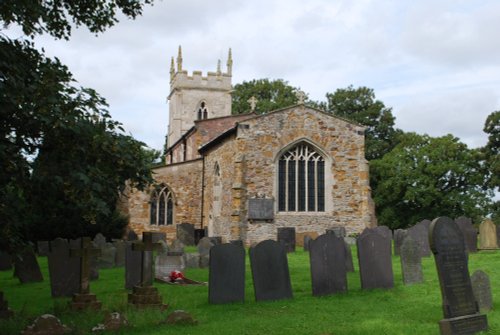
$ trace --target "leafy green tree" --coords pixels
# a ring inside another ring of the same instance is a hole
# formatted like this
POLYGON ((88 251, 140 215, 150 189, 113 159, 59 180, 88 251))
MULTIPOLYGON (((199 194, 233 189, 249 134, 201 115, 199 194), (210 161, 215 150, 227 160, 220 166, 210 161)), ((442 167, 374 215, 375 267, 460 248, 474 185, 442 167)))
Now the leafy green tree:
POLYGON ((290 106, 296 104, 298 100, 296 94, 300 89, 289 85, 288 82, 281 79, 274 80, 264 79, 253 80, 251 81, 246 81, 235 85, 232 95, 232 114, 241 114, 250 112, 251 108, 250 104, 248 101, 253 95, 257 100, 255 112, 259 114, 266 113, 278 109, 290 106))
POLYGON ((482 216, 486 214, 491 203, 492 192, 482 188, 484 177, 481 171, 480 152, 469 148, 457 138, 450 135, 434 138, 427 135, 420 135, 413 133, 408 133, 400 137, 401 142, 390 152, 379 159, 371 161, 372 187, 379 223, 394 229, 410 226, 423 219, 446 215, 452 217, 464 215, 472 217, 476 223, 482 216))
POLYGON ((397 144, 397 138, 402 132, 394 128, 395 124, 395 118, 392 113, 391 108, 386 107, 382 101, 376 99, 373 89, 365 87, 354 88, 353 85, 343 89, 338 89, 333 93, 326 93, 327 103, 320 103, 321 107, 337 116, 345 118, 367 127, 366 134, 366 142, 365 155, 368 160, 381 158, 397 144))
POLYGON ((487 186, 500 192, 500 111, 495 111, 488 116, 486 120, 484 128, 484 132, 488 134, 488 142, 483 150, 485 154, 488 173, 487 186))

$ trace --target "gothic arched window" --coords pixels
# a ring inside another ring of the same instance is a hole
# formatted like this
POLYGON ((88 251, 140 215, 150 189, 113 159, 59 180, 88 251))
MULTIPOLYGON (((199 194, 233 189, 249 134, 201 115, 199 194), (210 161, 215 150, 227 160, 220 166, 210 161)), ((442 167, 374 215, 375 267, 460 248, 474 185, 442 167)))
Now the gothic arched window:
POLYGON ((278 210, 286 212, 320 212, 325 210, 325 161, 322 155, 317 152, 311 145, 301 142, 284 153, 279 157, 278 176, 278 210))
POLYGON ((200 105, 197 112, 197 118, 198 120, 207 119, 208 117, 208 111, 205 100, 200 103, 200 105))
POLYGON ((174 202, 172 193, 168 187, 163 187, 155 191, 151 199, 150 208, 150 224, 155 225, 173 225, 173 220, 174 202))

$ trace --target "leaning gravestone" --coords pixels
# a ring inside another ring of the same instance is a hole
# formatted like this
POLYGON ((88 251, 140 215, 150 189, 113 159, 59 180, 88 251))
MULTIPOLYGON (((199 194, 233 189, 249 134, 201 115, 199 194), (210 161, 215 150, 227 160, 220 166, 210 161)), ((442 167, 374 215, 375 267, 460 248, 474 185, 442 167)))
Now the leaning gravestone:
POLYGON ((408 229, 408 236, 410 236, 416 241, 419 246, 420 254, 423 257, 430 257, 431 253, 428 236, 429 236, 429 232, 430 220, 424 220, 414 225, 408 229))
POLYGON ((394 284, 391 254, 391 240, 385 237, 372 229, 365 229, 362 234, 358 237, 357 242, 358 256, 362 290, 363 289, 386 288, 392 288, 394 284))
POLYGON ((490 219, 486 219, 480 224, 479 229, 479 249, 486 250, 491 250, 498 249, 497 237, 496 226, 490 219))
POLYGON ((47 256, 49 251, 49 241, 38 241, 37 244, 37 254, 40 256, 47 256))
POLYGON ((407 230, 403 229, 396 229, 394 233, 394 255, 400 255, 400 249, 402 245, 404 240, 407 236, 407 230))
POLYGON ((176 229, 177 239, 181 241, 184 245, 191 246, 195 245, 194 240, 194 225, 187 223, 181 223, 176 226, 176 229))
POLYGON ((477 252, 477 246, 478 232, 476 228, 472 224, 472 219, 461 216, 455 220, 462 233, 464 236, 465 244, 469 253, 473 253, 477 252))
POLYGON ((322 296, 342 292, 347 292, 347 281, 345 247, 343 238, 327 233, 318 237, 310 242, 309 257, 310 255, 310 266, 312 286, 312 292, 314 296, 322 296))
POLYGON ((245 287, 245 249, 241 246, 230 244, 222 244, 214 246, 210 250, 209 279, 209 304, 220 304, 244 301, 245 287))
POLYGON ((43 281, 43 277, 35 254, 32 247, 26 247, 22 252, 14 257, 15 273, 19 279, 21 283, 39 282, 43 281))
POLYGON ((471 281, 473 292, 479 307, 480 311, 490 311, 493 307, 493 300, 491 290, 490 281, 488 275, 484 271, 480 270, 476 270, 471 277, 471 281))
POLYGON ((444 318, 439 322, 441 334, 471 334, 488 329, 486 316, 479 314, 478 306, 473 294, 471 282, 469 275, 467 258, 463 235, 455 222, 451 219, 447 217, 439 217, 433 221, 430 227, 430 234, 429 238, 436 265, 439 278, 443 302, 443 308, 444 318))
POLYGON ((278 242, 283 244, 287 253, 291 252, 295 252, 296 241, 295 228, 293 227, 281 227, 277 229, 277 238, 278 242))
POLYGON ((12 269, 13 257, 9 254, 6 252, 0 250, 0 271, 4 271, 12 269))
POLYGON ((132 249, 132 245, 133 241, 126 241, 125 260, 125 288, 129 290, 140 283, 141 276, 141 272, 140 270, 142 266, 141 251, 136 251, 132 249))
POLYGON ((288 299, 293 297, 286 253, 284 246, 280 243, 272 240, 265 240, 250 248, 250 260, 256 301, 288 299))
POLYGON ((415 240, 410 236, 405 239, 401 248, 400 258, 402 271, 403 283, 406 285, 414 284, 423 282, 423 276, 421 260, 421 256, 419 250, 419 246, 415 240))
POLYGON ((65 239, 57 238, 50 242, 50 251, 48 254, 48 264, 50 280, 51 292, 52 297, 71 297, 73 294, 78 293, 79 288, 80 268, 80 263, 78 259, 70 257, 70 243, 65 239))
POLYGON ((352 272, 356 271, 354 269, 352 254, 350 245, 344 240, 345 259, 345 267, 347 272, 352 272))

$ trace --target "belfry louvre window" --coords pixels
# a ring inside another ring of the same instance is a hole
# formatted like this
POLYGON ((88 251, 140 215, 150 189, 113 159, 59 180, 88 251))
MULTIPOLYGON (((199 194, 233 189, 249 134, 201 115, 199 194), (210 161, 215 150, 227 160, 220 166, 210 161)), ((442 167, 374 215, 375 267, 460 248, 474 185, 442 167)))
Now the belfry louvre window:
POLYGON ((311 145, 304 143, 300 143, 283 154, 279 159, 278 174, 278 205, 279 211, 298 212, 320 212, 325 210, 325 160, 311 145))
POLYGON ((155 225, 173 225, 173 208, 174 210, 173 201, 173 196, 171 191, 166 187, 155 192, 151 200, 150 215, 150 224, 155 225))

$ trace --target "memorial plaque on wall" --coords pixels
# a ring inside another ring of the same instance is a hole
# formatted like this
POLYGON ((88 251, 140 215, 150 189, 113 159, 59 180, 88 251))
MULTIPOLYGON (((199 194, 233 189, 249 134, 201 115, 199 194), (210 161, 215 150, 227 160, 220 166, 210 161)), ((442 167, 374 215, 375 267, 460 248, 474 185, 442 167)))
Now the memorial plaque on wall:
POLYGON ((265 199, 257 198, 255 199, 248 199, 248 220, 274 220, 274 199, 265 199))

